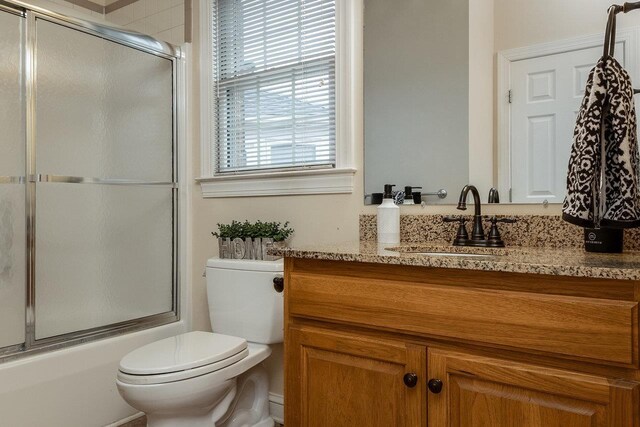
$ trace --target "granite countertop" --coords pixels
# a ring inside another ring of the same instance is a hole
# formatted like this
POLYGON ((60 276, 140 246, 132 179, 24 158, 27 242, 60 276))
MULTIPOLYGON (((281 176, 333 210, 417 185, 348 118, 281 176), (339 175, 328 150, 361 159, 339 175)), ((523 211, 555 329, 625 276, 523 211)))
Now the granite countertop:
POLYGON ((588 253, 582 249, 570 248, 562 249, 517 247, 507 248, 482 248, 454 247, 449 243, 442 242, 421 244, 411 243, 396 245, 380 245, 374 242, 356 242, 327 246, 306 246, 270 249, 270 253, 277 256, 327 260, 390 264, 459 269, 555 275, 624 280, 640 280, 640 252, 631 251, 620 254, 606 254, 588 253), (460 255, 427 255, 413 252, 443 252, 456 253, 460 255))

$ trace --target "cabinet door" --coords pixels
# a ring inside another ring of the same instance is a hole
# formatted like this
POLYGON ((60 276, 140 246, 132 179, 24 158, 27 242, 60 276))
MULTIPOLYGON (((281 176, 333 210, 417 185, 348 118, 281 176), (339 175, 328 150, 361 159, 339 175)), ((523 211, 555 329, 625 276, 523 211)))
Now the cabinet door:
POLYGON ((429 383, 428 404, 428 415, 429 427, 468 427, 475 426, 498 427, 638 427, 639 394, 637 384, 629 381, 611 379, 578 373, 458 353, 429 349, 428 364, 429 383), (442 389, 438 393, 437 383, 432 380, 442 380, 442 389))
POLYGON ((289 328, 285 344, 286 350, 285 425, 304 427, 351 427, 355 426, 370 427, 417 427, 426 425, 426 347, 390 340, 385 340, 352 334, 305 327, 299 328, 289 328), (417 381, 412 382, 413 377, 406 374, 415 374, 417 381))

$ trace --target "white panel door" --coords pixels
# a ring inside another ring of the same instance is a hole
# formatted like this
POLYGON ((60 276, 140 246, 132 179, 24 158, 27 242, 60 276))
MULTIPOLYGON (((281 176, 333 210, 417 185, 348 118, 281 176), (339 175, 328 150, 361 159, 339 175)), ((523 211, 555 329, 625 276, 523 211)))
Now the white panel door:
MULTIPOLYGON (((588 75, 602 54, 602 47, 595 47, 512 62, 510 67, 512 96, 511 115, 511 180, 512 184, 511 201, 515 203, 562 203, 566 192, 566 176, 576 117, 584 94, 588 75)), ((616 57, 624 67, 625 63, 623 42, 616 45, 616 57)))

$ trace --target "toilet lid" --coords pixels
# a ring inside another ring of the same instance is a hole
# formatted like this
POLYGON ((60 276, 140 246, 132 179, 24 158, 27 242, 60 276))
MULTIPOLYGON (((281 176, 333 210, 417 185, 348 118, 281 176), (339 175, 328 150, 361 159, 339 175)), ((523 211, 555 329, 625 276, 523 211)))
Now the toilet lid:
POLYGON ((247 343, 244 338, 199 331, 195 331, 157 341, 137 349, 126 355, 120 362, 120 371, 128 374, 139 375, 152 375, 172 373, 197 368, 222 361, 247 349, 247 343))

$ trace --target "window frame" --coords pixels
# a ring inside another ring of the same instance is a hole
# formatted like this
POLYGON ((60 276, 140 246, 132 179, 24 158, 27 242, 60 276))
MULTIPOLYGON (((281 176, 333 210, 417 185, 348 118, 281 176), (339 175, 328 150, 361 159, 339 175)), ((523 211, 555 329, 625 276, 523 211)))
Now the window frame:
POLYGON ((360 98, 358 90, 362 85, 362 5, 361 1, 343 0, 336 0, 336 83, 335 104, 336 118, 336 166, 332 168, 239 172, 215 173, 214 155, 216 151, 215 126, 212 116, 214 109, 213 83, 212 32, 211 20, 213 0, 200 0, 201 11, 200 18, 200 60, 199 64, 201 80, 200 100, 201 166, 201 177, 196 179, 201 185, 203 197, 235 197, 281 195, 324 194, 339 194, 352 193, 354 189, 355 161, 354 143, 357 139, 356 118, 363 110, 358 104, 360 98))

